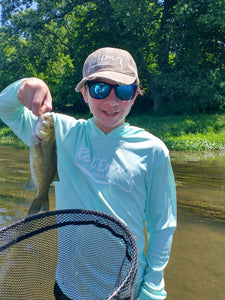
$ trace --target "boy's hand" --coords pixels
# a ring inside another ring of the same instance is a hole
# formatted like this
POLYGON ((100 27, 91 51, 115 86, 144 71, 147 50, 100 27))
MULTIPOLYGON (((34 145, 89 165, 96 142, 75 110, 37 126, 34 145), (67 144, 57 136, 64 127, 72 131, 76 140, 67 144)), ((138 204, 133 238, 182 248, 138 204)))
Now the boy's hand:
POLYGON ((36 115, 39 116, 41 112, 42 113, 50 112, 52 109, 52 99, 50 91, 47 85, 43 80, 36 78, 30 78, 22 82, 22 83, 18 91, 17 96, 18 100, 25 106, 29 109, 36 115))

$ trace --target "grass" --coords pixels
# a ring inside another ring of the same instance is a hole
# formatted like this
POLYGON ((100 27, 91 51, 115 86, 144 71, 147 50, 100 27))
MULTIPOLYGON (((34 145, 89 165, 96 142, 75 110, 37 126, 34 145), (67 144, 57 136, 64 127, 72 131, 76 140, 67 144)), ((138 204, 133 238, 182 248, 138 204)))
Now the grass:
POLYGON ((4 125, 4 124, 0 119, 0 144, 11 145, 15 145, 22 148, 26 148, 27 146, 11 131, 8 127, 4 125))
MULTIPOLYGON (((199 114, 201 115, 187 116, 170 116, 162 117, 151 115, 136 116, 132 115, 127 118, 127 122, 133 125, 143 128, 162 139, 170 150, 183 151, 225 151, 225 114, 199 114)), ((24 144, 13 134, 11 130, 0 121, 0 144, 14 144, 20 147, 24 147, 24 144)))
POLYGON ((186 116, 161 117, 145 115, 141 116, 132 116, 127 119, 127 121, 134 125, 145 128, 148 131, 162 139, 170 150, 184 151, 225 151, 225 114, 200 114, 202 115, 186 116))

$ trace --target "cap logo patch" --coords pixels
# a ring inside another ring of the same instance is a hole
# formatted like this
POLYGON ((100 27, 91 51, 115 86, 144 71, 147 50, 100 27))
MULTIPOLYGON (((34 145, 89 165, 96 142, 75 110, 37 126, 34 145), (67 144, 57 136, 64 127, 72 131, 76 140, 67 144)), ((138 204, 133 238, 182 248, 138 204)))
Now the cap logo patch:
POLYGON ((116 67, 117 70, 123 70, 123 66, 122 57, 114 56, 104 55, 100 55, 90 60, 89 63, 87 72, 89 73, 93 71, 92 70, 93 68, 97 68, 101 66, 113 67, 114 68, 116 67))

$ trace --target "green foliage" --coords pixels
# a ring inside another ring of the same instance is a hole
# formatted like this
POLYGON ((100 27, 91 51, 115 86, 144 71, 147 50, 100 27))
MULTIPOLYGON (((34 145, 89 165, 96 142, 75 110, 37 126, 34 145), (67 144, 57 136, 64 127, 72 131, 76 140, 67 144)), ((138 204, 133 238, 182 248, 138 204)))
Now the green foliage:
POLYGON ((25 148, 27 147, 7 126, 0 120, 0 144, 14 144, 19 146, 20 147, 25 148))
MULTIPOLYGON (((153 115, 146 115, 133 116, 129 116, 126 121, 135 126, 141 127, 158 137, 161 138, 170 150, 175 150, 180 151, 184 150, 193 151, 225 151, 225 114, 201 114, 190 116, 167 116, 161 117, 153 115)), ((5 144, 15 144, 21 147, 26 147, 12 132, 9 128, 6 127, 3 122, 0 121, 0 143, 5 144)), ((77 118, 83 118, 85 119, 90 117, 90 115, 76 115, 77 118)))
POLYGON ((173 137, 169 137, 164 139, 165 144, 166 144, 169 149, 178 151, 182 150, 193 151, 225 151, 225 134, 219 134, 221 135, 210 133, 212 134, 207 134, 205 135, 201 134, 193 135, 191 134, 187 136, 173 137))
POLYGON ((160 116, 150 115, 152 116, 146 115, 140 116, 132 116, 128 117, 128 121, 132 124, 144 128, 155 135, 160 136, 171 136, 178 137, 183 135, 196 134, 203 134, 214 133, 218 134, 221 133, 225 133, 225 114, 201 114, 182 116, 160 116))
POLYGON ((82 76, 82 67, 87 55, 98 48, 108 46, 124 48, 131 52, 137 63, 143 90, 145 91, 144 97, 135 103, 133 113, 144 111, 149 113, 154 110, 161 114, 175 114, 209 112, 221 112, 225 110, 225 22, 225 1, 206 0, 167 0, 163 1, 151 0, 144 0, 140 1, 130 0, 119 1, 113 0, 96 0, 92 1, 70 0, 37 0, 35 8, 31 6, 34 1, 30 0, 0 0, 2 7, 2 18, 4 27, 0 27, 0 86, 1 90, 13 81, 23 77, 35 76, 44 79, 50 87, 53 96, 54 108, 58 110, 72 108, 78 112, 87 112, 87 108, 82 101, 82 96, 74 91, 75 86, 80 80, 82 76))
POLYGON ((164 105, 161 109, 161 114, 170 113, 170 114, 191 113, 205 113, 224 111, 225 107, 225 77, 224 70, 215 69, 214 71, 209 71, 208 73, 205 71, 201 71, 196 75, 193 71, 190 77, 183 69, 175 73, 171 74, 169 78, 163 73, 160 78, 163 85, 163 89, 161 92, 162 96, 165 98, 164 105))
POLYGON ((175 150, 180 151, 184 150, 195 151, 225 151, 225 114, 196 114, 198 115, 181 116, 159 117, 146 115, 140 116, 131 116, 126 120, 132 124, 143 128, 162 139, 170 150, 175 150))

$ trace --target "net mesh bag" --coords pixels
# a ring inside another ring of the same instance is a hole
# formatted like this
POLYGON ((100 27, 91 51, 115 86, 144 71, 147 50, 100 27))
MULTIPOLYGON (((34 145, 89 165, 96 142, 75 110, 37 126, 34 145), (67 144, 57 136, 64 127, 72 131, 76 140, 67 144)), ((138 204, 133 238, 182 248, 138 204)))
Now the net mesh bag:
POLYGON ((0 300, 31 299, 45 299, 49 300, 60 299, 92 300, 105 299, 136 299, 137 277, 137 247, 133 236, 127 227, 117 219, 102 213, 88 210, 72 210, 49 212, 26 218, 0 230, 0 300), (60 292, 56 293, 56 285, 60 292))

